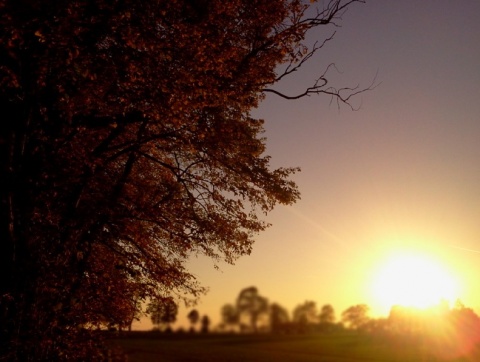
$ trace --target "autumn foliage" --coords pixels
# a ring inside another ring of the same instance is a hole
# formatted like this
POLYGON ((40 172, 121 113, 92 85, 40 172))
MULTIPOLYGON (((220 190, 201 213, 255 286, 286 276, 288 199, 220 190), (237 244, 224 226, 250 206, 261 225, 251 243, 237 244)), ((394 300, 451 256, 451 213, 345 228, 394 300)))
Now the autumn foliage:
MULTIPOLYGON (((204 290, 183 265, 191 254, 202 254, 229 262, 250 252, 254 235, 269 226, 258 217, 272 210, 277 203, 292 204, 300 195, 291 177, 296 168, 271 169, 262 136, 262 121, 251 117, 250 112, 281 77, 288 75, 318 48, 310 49, 301 42, 310 29, 333 22, 352 1, 332 1, 323 8, 300 1, 267 0, 79 1, 0 1, 0 99, 3 116, 0 126, 0 167, 4 185, 0 191, 0 261, 4 269, 0 289, 0 310, 2 354, 8 361, 99 359, 107 356, 91 338, 90 330, 113 323, 126 327, 137 311, 140 300, 197 295, 204 290), (287 65, 285 73, 276 74, 277 65, 287 65)), ((312 90, 342 97, 335 89, 318 86, 312 90)))

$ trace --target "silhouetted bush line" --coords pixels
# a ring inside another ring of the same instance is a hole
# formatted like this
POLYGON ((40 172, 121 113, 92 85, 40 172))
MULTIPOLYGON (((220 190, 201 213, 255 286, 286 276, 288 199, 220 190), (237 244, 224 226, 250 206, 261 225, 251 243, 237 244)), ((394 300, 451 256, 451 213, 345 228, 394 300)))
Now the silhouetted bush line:
POLYGON ((329 334, 352 332, 376 338, 380 340, 407 343, 423 344, 428 348, 435 348, 439 354, 443 354, 447 356, 458 356, 467 355, 476 349, 480 348, 480 318, 472 309, 465 306, 458 299, 454 306, 450 307, 447 302, 441 301, 438 305, 423 309, 401 306, 393 306, 387 317, 375 318, 369 317, 369 307, 364 304, 353 305, 342 312, 340 321, 336 322, 334 307, 329 304, 325 304, 318 313, 315 301, 307 301, 294 308, 291 319, 289 313, 277 303, 269 303, 267 299, 260 295, 257 287, 250 287, 244 289, 240 292, 235 305, 229 303, 221 308, 222 322, 219 330, 240 333, 268 333, 280 335, 329 334))
MULTIPOLYGON (((333 360, 349 358, 365 360, 399 361, 400 355, 406 361, 453 361, 477 361, 476 357, 480 357, 480 318, 469 308, 458 301, 452 309, 445 303, 423 310, 408 307, 394 306, 386 318, 372 318, 368 316, 369 307, 364 304, 353 305, 342 312, 340 321, 336 322, 334 308, 329 304, 325 304, 318 312, 314 301, 307 301, 295 307, 291 319, 289 313, 277 303, 271 303, 254 287, 248 287, 240 292, 235 304, 224 306, 221 310, 223 322, 208 333, 202 333, 198 330, 180 328, 176 330, 150 331, 99 331, 112 347, 112 354, 119 361, 130 356, 142 356, 146 353, 166 353, 177 358, 169 359, 181 361, 185 356, 180 351, 192 348, 200 354, 196 360, 201 361, 221 360, 229 350, 235 354, 239 348, 249 348, 254 350, 245 355, 258 359, 279 346, 287 351, 290 360, 313 360, 319 356, 333 360), (252 325, 252 307, 254 311, 254 325, 252 325), (311 359, 304 357, 311 353, 311 359), (237 304, 243 307, 237 310, 237 304), (299 351, 299 346, 306 348, 299 351), (319 343, 322 347, 315 347, 319 343)), ((198 312, 190 313, 195 321, 198 312)), ((232 361, 242 361, 241 357, 236 356, 232 361)))

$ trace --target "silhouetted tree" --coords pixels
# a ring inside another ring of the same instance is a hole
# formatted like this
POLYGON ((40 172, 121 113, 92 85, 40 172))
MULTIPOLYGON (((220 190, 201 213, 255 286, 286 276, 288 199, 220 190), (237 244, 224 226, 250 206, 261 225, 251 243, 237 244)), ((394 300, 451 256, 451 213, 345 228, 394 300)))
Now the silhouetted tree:
POLYGON ((416 334, 420 332, 423 326, 423 322, 424 316, 427 312, 411 307, 402 306, 398 305, 395 305, 391 307, 388 318, 389 327, 390 331, 396 334, 407 335, 416 334))
POLYGON ((333 306, 329 304, 326 304, 322 306, 320 313, 318 317, 319 323, 318 327, 318 331, 325 332, 330 332, 338 329, 338 327, 335 323, 335 312, 333 306))
POLYGON ((450 338, 454 339, 457 343, 457 350, 459 347, 459 354, 466 354, 477 348, 480 342, 480 317, 470 308, 464 306, 462 302, 458 300, 448 316, 448 320, 451 332, 450 338))
POLYGON ((312 301, 306 301, 302 304, 294 308, 293 315, 293 320, 299 327, 300 332, 304 332, 308 329, 314 324, 318 322, 318 313, 316 303, 312 301))
POLYGON ((265 298, 259 295, 257 288, 252 286, 244 289, 241 291, 237 299, 236 305, 236 309, 238 310, 240 318, 243 315, 247 315, 253 332, 257 332, 258 328, 257 323, 260 316, 268 313, 268 300, 265 298))
POLYGON ((319 316, 319 322, 325 324, 333 324, 335 321, 335 312, 333 306, 329 304, 326 304, 322 306, 319 316))
POLYGON ((127 320, 127 328, 130 333, 132 329, 132 325, 135 320, 139 321, 141 316, 144 314, 142 310, 142 302, 140 298, 136 298, 132 301, 133 307, 131 310, 131 312, 129 320, 127 320))
POLYGON ((289 178, 297 169, 287 168, 271 169, 263 137, 263 121, 252 118, 251 112, 268 92, 291 100, 313 94, 325 94, 347 104, 358 89, 336 88, 327 80, 327 70, 300 94, 284 94, 274 85, 292 75, 324 45, 324 40, 308 47, 303 39, 312 29, 337 22, 348 5, 362 0, 331 0, 320 6, 292 0, 227 1, 211 0, 198 5, 193 1, 106 0, 70 1, 3 1, 0 6, 0 105, 3 116, 0 125, 0 167, 3 185, 0 191, 0 263, 5 271, 0 279, 0 338, 2 358, 10 360, 98 360, 105 357, 91 342, 88 330, 104 323, 106 318, 122 325, 131 321, 135 297, 144 301, 174 295, 198 296, 203 290, 184 266, 191 253, 200 253, 232 263, 237 257, 250 254, 255 234, 269 226, 258 216, 272 210, 277 203, 291 204, 300 197, 296 186, 289 178))
POLYGON ((287 325, 289 321, 289 318, 288 311, 277 303, 274 303, 270 305, 270 325, 272 332, 281 332, 285 330, 287 325))
MULTIPOLYGON (((450 309, 448 304, 444 301, 438 304, 425 309, 421 309, 412 307, 398 306, 392 307, 387 321, 388 323, 385 329, 391 334, 402 337, 408 337, 414 340, 420 339, 426 343, 432 346, 432 352, 438 360, 455 360, 468 355, 474 350, 478 348, 478 343, 480 343, 480 319, 472 309, 466 307, 459 301, 456 302, 454 308, 450 309)), ((371 329, 370 322, 366 329, 371 329)))
POLYGON ((235 306, 231 304, 227 304, 222 307, 221 311, 222 321, 226 327, 227 326, 234 327, 234 326, 239 324, 239 313, 235 306))
POLYGON ((178 312, 178 307, 172 298, 166 298, 164 299, 159 299, 151 302, 147 308, 147 313, 150 315, 152 323, 153 323, 156 329, 160 330, 169 328, 170 324, 176 321, 176 317, 178 312))
POLYGON ((210 322, 210 318, 206 315, 204 315, 201 319, 201 332, 204 333, 208 333, 209 331, 210 322))
POLYGON ((199 321, 200 317, 200 315, 199 313, 195 308, 188 313, 187 317, 189 320, 191 324, 191 331, 194 331, 196 323, 199 321))
POLYGON ((358 329, 368 322, 369 318, 368 315, 369 307, 365 304, 361 304, 352 306, 345 310, 342 314, 342 322, 346 324, 349 328, 354 329, 358 329))

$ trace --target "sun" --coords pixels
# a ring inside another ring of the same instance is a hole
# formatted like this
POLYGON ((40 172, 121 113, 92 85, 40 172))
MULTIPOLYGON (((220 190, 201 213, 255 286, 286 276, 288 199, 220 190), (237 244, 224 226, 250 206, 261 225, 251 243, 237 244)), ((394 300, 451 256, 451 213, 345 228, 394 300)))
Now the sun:
POLYGON ((423 308, 427 308, 436 305, 443 300, 453 303, 458 297, 459 288, 457 282, 444 266, 426 256, 419 254, 397 254, 385 262, 378 270, 374 278, 372 285, 372 289, 374 300, 384 308, 389 310, 394 305, 399 305, 408 307, 423 308))

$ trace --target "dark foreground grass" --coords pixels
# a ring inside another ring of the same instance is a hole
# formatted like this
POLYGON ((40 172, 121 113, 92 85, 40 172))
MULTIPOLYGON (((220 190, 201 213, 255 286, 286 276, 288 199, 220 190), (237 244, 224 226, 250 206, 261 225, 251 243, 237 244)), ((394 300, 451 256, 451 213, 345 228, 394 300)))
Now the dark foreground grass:
POLYGON ((350 333, 302 335, 272 335, 268 334, 258 335, 167 335, 147 333, 137 333, 128 337, 116 339, 110 342, 114 345, 120 346, 127 355, 129 362, 147 362, 160 361, 165 362, 178 361, 187 362, 222 361, 229 362, 251 361, 346 362, 370 361, 375 362, 432 362, 436 361, 461 362, 480 362, 480 354, 478 348, 460 356, 440 346, 428 346, 421 341, 396 338, 375 337, 350 333))

